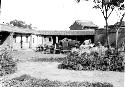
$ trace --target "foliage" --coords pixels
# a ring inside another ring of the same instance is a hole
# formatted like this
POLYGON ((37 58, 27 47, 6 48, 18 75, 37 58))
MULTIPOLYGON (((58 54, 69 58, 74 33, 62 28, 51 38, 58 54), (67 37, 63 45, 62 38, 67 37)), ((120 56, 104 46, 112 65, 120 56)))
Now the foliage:
POLYGON ((44 47, 42 45, 38 45, 36 48, 36 52, 40 52, 44 50, 44 47))
POLYGON ((92 52, 91 54, 85 53, 87 52, 83 53, 80 57, 77 53, 70 53, 62 63, 62 65, 61 63, 58 67, 59 69, 63 69, 78 70, 94 70, 109 71, 116 71, 123 72, 124 70, 123 60, 124 62, 123 57, 124 56, 116 55, 110 51, 108 51, 107 50, 106 55, 104 55, 100 56, 97 52, 92 52))
POLYGON ((109 83, 103 82, 105 83, 96 82, 92 83, 86 82, 71 82, 69 81, 65 82, 55 81, 51 81, 47 79, 38 79, 30 76, 30 75, 25 74, 19 77, 17 77, 7 81, 4 81, 4 87, 85 87, 83 86, 88 87, 113 87, 113 85, 109 83))
POLYGON ((14 73, 16 70, 16 61, 15 63, 12 57, 8 51, 7 50, 3 50, 0 55, 0 76, 4 76, 5 75, 14 73))
POLYGON ((58 44, 60 47, 60 49, 65 50, 70 50, 74 47, 79 47, 80 46, 80 42, 79 41, 66 38, 65 38, 61 40, 60 40, 58 44))
MULTIPOLYGON (((92 8, 100 9, 102 13, 105 20, 106 26, 106 32, 105 37, 106 35, 106 42, 105 40, 106 43, 105 44, 109 46, 110 46, 109 42, 108 29, 108 20, 113 11, 117 8, 118 10, 116 11, 123 10, 124 10, 125 7, 123 2, 125 1, 123 0, 93 0, 93 1, 95 4, 96 5, 92 8)), ((78 4, 81 0, 77 0, 78 4)))
POLYGON ((11 25, 23 28, 27 28, 32 29, 32 24, 29 25, 24 22, 25 21, 20 21, 15 19, 15 20, 10 21, 10 25, 11 25))
POLYGON ((54 52, 54 46, 52 45, 46 45, 46 43, 43 47, 41 44, 37 46, 35 51, 38 52, 44 52, 45 54, 49 53, 48 54, 52 53, 51 54, 55 53, 54 52))

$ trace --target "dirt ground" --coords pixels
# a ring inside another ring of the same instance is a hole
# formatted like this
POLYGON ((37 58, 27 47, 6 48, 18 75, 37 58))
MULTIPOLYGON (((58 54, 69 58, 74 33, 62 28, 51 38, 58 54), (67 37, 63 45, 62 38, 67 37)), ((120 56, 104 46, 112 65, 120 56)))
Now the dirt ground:
POLYGON ((29 51, 13 51, 11 54, 16 61, 16 59, 20 60, 25 61, 33 59, 46 58, 62 58, 67 56, 63 54, 44 54, 39 52, 29 51))
POLYGON ((59 63, 53 62, 21 62, 23 63, 18 63, 18 69, 16 73, 11 75, 9 75, 3 78, 5 79, 9 79, 20 76, 24 74, 28 74, 34 77, 44 79, 46 78, 53 81, 55 80, 62 81, 77 81, 82 82, 80 81, 96 82, 106 82, 111 83, 116 87, 124 87, 124 73, 116 72, 110 72, 94 71, 81 71, 65 70, 61 70, 57 68, 57 67, 59 63))
MULTIPOLYGON (((100 71, 80 71, 66 70, 62 70, 57 68, 57 67, 59 63, 55 62, 42 62, 38 61, 40 62, 22 61, 24 62, 20 62, 17 64, 17 68, 18 70, 14 74, 6 76, 0 79, 12 79, 12 78, 20 76, 24 74, 28 74, 34 77, 44 79, 46 78, 53 81, 55 80, 62 81, 77 81, 81 82, 85 81, 92 82, 106 82, 110 83, 114 85, 114 87, 124 87, 124 73, 118 72, 110 72, 106 71, 108 72, 100 71)), ((57 55, 53 55, 49 54, 49 55, 42 54, 38 54, 31 52, 17 52, 19 53, 14 54, 16 53, 12 54, 16 57, 14 58, 22 58, 23 60, 27 60, 24 58, 28 58, 29 61, 30 58, 29 57, 35 58, 36 56, 40 58, 45 58, 45 57, 49 58, 54 57, 63 57, 66 55, 60 55, 62 54, 57 55)))

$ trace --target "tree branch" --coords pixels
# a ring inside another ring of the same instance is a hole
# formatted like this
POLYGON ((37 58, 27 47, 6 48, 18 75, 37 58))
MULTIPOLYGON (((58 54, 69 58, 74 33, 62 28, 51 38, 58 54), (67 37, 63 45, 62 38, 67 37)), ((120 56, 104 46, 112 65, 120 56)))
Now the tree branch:
POLYGON ((104 17, 105 19, 106 17, 104 13, 104 10, 102 9, 100 9, 104 17))
MULTIPOLYGON (((102 5, 102 7, 99 6, 99 10, 100 9, 102 13, 104 18, 106 18, 105 14, 103 13, 105 12, 102 5)), ((102 3, 102 2, 101 1, 101 3, 102 3)), ((97 5, 97 4, 96 3, 96 5, 97 5)))
POLYGON ((122 15, 122 17, 121 17, 119 25, 117 25, 115 26, 116 30, 119 30, 120 26, 121 28, 122 21, 125 15, 125 11, 122 15))
POLYGON ((107 18, 109 18, 109 17, 113 11, 115 9, 113 8, 109 14, 107 18))
POLYGON ((124 18, 125 14, 125 12, 124 12, 121 19, 120 18, 120 22, 119 27, 121 27, 123 18, 124 18))

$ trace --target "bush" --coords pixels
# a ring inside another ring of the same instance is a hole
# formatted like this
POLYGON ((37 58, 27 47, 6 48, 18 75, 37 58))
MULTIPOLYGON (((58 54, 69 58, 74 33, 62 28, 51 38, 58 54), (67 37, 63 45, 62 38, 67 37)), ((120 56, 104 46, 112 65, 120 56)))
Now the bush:
POLYGON ((16 69, 16 61, 15 63, 12 57, 9 52, 10 51, 4 50, 2 52, 1 50, 0 59, 0 76, 4 76, 5 75, 14 73, 16 69))
POLYGON ((65 82, 55 81, 51 81, 47 79, 39 79, 29 76, 31 75, 24 74, 26 75, 23 75, 19 77, 17 77, 7 81, 8 80, 4 81, 4 82, 3 86, 6 87, 113 87, 113 85, 109 83, 104 82, 104 83, 97 82, 93 83, 85 82, 71 82, 69 81, 65 82))
POLYGON ((78 70, 94 70, 109 71, 116 71, 123 72, 124 70, 123 60, 123 56, 112 54, 105 56, 107 55, 101 56, 99 56, 98 53, 94 52, 90 53, 92 54, 84 53, 83 54, 79 56, 78 53, 70 53, 65 59, 58 67, 59 69, 63 69, 78 70))
POLYGON ((37 46, 35 51, 38 52, 42 52, 44 49, 45 48, 41 45, 39 45, 37 46))

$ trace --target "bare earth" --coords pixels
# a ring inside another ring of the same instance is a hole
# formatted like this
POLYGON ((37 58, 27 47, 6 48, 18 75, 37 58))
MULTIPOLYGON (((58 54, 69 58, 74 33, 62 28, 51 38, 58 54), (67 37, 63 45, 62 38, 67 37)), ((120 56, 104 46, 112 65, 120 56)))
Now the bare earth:
MULTIPOLYGON (((45 79, 46 78, 53 81, 53 80, 64 81, 79 81, 79 82, 83 81, 94 82, 107 82, 112 84, 116 87, 124 87, 124 73, 118 72, 110 72, 94 71, 80 71, 66 70, 62 70, 57 68, 57 67, 59 63, 55 62, 34 62, 24 61, 26 62, 21 62, 17 64, 17 68, 18 68, 17 72, 15 74, 9 75, 5 77, 1 78, 2 79, 9 79, 20 76, 24 74, 28 74, 34 77, 39 78, 45 79)), ((23 54, 22 56, 24 56, 23 54)), ((44 56, 45 58, 45 55, 44 56)))

